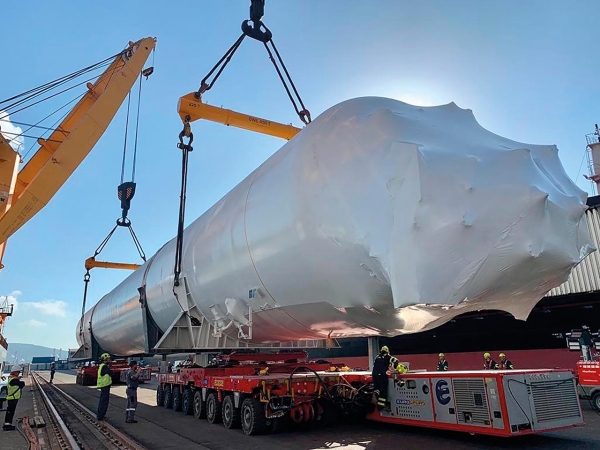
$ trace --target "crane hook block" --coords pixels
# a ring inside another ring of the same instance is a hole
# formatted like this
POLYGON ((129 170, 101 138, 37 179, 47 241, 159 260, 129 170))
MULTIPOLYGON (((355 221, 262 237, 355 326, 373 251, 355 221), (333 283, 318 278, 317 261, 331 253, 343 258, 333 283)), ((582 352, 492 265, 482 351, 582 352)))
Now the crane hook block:
POLYGON ((272 34, 270 30, 266 28, 261 21, 255 21, 253 26, 249 24, 250 20, 246 20, 242 22, 241 28, 243 33, 247 36, 254 39, 264 43, 268 43, 272 38, 272 34), (265 29, 261 31, 261 25, 265 29))
POLYGON ((250 20, 257 22, 261 20, 264 15, 264 12, 265 0, 251 0, 250 13, 250 20))
POLYGON ((127 215, 130 208, 130 203, 133 198, 135 193, 136 183, 131 181, 132 182, 124 182, 118 186, 118 197, 121 202, 122 214, 122 218, 117 221, 117 224, 121 226, 128 226, 129 222, 127 218, 127 215))
POLYGON ((147 68, 142 71, 142 75, 146 77, 146 80, 152 75, 154 71, 154 67, 150 66, 152 67, 147 68))
POLYGON ((264 10, 265 0, 251 0, 250 13, 250 19, 243 21, 241 26, 243 34, 266 44, 272 39, 272 32, 263 24, 261 20, 264 15, 264 10), (251 21, 253 25, 248 24, 251 21), (264 31, 260 29, 263 27, 264 31))
POLYGON ((179 134, 179 141, 180 141, 177 145, 178 148, 182 150, 193 151, 193 147, 191 145, 193 141, 193 134, 191 130, 191 126, 189 122, 190 119, 189 116, 186 116, 186 120, 184 126, 182 130, 179 134), (183 143, 183 137, 187 137, 189 140, 187 144, 183 143))

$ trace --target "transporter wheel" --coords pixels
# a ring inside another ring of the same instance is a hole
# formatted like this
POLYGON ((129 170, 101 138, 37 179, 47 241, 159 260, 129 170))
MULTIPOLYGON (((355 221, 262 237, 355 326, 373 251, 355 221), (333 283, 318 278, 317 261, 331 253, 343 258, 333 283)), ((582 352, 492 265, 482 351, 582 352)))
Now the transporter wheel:
POLYGON ((167 409, 171 409, 173 406, 173 398, 172 389, 171 385, 166 385, 164 388, 164 404, 163 406, 167 409))
POLYGON ((175 385, 174 387, 173 385, 173 410, 177 412, 183 411, 182 410, 182 396, 181 389, 179 385, 175 385))
POLYGON ((162 384, 160 384, 157 389, 156 396, 156 400, 157 406, 164 406, 164 400, 165 395, 164 388, 162 384))
POLYGON ((267 422, 263 404, 258 399, 248 398, 243 401, 241 411, 242 426, 243 432, 247 435, 256 435, 265 433, 267 430, 267 422))
POLYGON ((208 394, 206 402, 206 414, 208 422, 212 424, 220 423, 222 419, 222 405, 218 400, 218 396, 217 392, 212 392, 208 394))
POLYGON ((591 399, 592 404, 595 410, 600 413, 600 391, 597 391, 593 393, 591 399))
POLYGON ((206 419, 206 402, 202 398, 202 393, 199 389, 194 393, 193 400, 193 414, 196 419, 206 419))
POLYGON ((80 385, 82 384, 81 379, 81 374, 77 374, 76 377, 76 384, 80 385))
POLYGON ((233 395, 227 395, 224 399, 222 407, 222 418, 225 428, 231 429, 235 428, 239 428, 241 423, 241 413, 240 408, 235 408, 234 398, 233 395))
POLYGON ((284 416, 272 419, 266 421, 266 424, 269 428, 270 433, 276 434, 277 433, 281 433, 286 431, 290 428, 291 422, 289 414, 284 415, 284 416))
POLYGON ((182 410, 185 415, 192 415, 194 412, 194 394, 190 387, 186 387, 184 390, 182 400, 182 410))

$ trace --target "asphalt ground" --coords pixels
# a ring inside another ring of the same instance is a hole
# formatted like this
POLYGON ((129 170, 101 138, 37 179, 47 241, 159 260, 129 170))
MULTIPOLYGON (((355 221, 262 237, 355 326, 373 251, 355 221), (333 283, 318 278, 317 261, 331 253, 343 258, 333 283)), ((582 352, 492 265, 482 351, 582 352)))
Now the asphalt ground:
MULTIPOLYGON (((182 413, 156 406, 156 382, 154 378, 152 382, 141 385, 138 391, 138 408, 136 414, 137 424, 124 423, 126 402, 124 385, 115 385, 111 390, 111 398, 107 418, 110 424, 122 430, 149 449, 175 449, 179 450, 196 449, 224 450, 247 449, 273 450, 278 449, 301 450, 322 450, 326 449, 355 450, 419 449, 432 448, 436 450, 488 449, 540 449, 549 450, 600 449, 600 415, 593 410, 588 401, 581 400, 586 425, 539 435, 503 438, 404 426, 367 422, 356 424, 341 423, 330 428, 320 429, 293 430, 281 433, 261 436, 246 436, 240 429, 232 430, 225 429, 222 424, 211 425, 205 420, 198 420, 182 413)), ((97 406, 99 393, 94 387, 76 385, 74 372, 56 372, 55 384, 94 412, 97 406)), ((40 372, 47 379, 48 373, 40 372)))

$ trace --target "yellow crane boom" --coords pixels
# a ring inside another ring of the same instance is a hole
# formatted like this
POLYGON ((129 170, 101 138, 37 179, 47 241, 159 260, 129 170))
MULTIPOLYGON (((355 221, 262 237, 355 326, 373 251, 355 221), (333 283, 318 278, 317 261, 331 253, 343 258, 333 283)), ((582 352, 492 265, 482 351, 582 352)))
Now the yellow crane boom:
MULTIPOLYGON (((9 144, 8 140, 0 133, 0 217, 3 217, 10 208, 13 202, 16 180, 17 182, 18 167, 21 159, 19 155, 9 144)), ((6 241, 0 242, 0 270, 3 266, 1 263, 6 245, 6 241)))
POLYGON ((144 65, 156 44, 155 38, 144 38, 134 43, 130 42, 127 50, 119 54, 94 84, 87 83, 88 91, 49 137, 48 139, 38 139, 39 149, 18 174, 14 177, 19 164, 14 162, 19 155, 0 137, 0 187, 8 198, 0 208, 0 258, 7 239, 19 229, 45 206, 63 185, 96 144, 107 128, 134 84, 142 72, 144 65))

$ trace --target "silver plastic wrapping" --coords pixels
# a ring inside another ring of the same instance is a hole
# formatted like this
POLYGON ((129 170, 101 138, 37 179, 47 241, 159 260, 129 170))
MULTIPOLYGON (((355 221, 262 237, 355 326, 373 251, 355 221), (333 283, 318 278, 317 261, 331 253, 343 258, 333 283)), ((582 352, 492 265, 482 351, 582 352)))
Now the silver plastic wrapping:
MULTIPOLYGON (((329 108, 185 230, 183 272, 192 295, 205 317, 216 320, 215 308, 232 316, 253 309, 253 341, 258 343, 351 336, 390 336, 431 329, 466 311, 491 309, 504 310, 523 320, 546 292, 566 281, 571 269, 594 249, 584 216, 586 196, 567 176, 559 160, 556 146, 522 144, 496 135, 480 127, 471 112, 451 104, 435 107, 417 107, 386 98, 357 98, 329 108)), ((93 334, 104 350, 124 355, 138 353, 145 343, 137 290, 147 269, 146 290, 150 313, 161 330, 165 332, 182 309, 173 293, 174 243, 172 239, 151 260, 100 301, 91 317, 93 334)))

